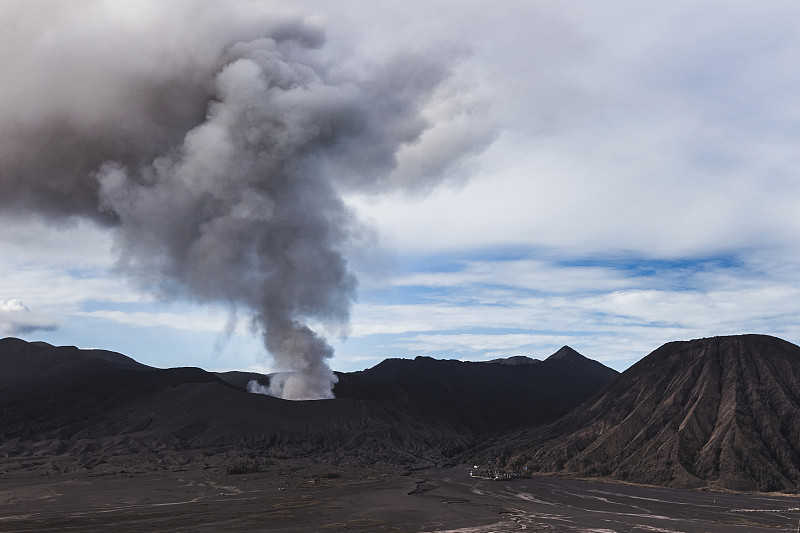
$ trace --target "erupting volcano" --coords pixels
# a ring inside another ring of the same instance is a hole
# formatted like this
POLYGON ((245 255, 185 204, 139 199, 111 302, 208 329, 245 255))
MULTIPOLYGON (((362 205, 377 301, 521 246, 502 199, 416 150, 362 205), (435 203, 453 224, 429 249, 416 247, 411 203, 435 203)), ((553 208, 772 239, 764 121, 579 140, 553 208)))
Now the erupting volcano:
POLYGON ((272 4, 244 3, 230 10, 226 2, 169 2, 130 19, 124 10, 107 10, 104 3, 49 3, 49 11, 39 10, 37 28, 19 32, 13 56, 4 65, 5 105, 0 110, 0 208, 20 216, 40 215, 58 224, 75 217, 92 219, 114 233, 120 271, 159 296, 229 305, 231 331, 242 308, 262 335, 277 369, 293 372, 269 392, 288 399, 329 398, 336 379, 327 362, 334 352, 316 326, 345 336, 357 283, 346 256, 362 228, 341 197, 345 192, 427 191, 443 180, 448 166, 486 146, 492 134, 485 128, 458 131, 451 122, 472 112, 451 83, 443 95, 440 89, 448 79, 452 55, 399 53, 383 63, 360 69, 326 51, 325 33, 317 23, 276 10, 272 4), (433 122, 426 117, 446 99, 448 111, 433 122), (435 151, 428 146, 428 136, 435 131, 435 151), (448 153, 447 162, 437 160, 440 151, 448 153), (154 25, 170 30, 153 33, 154 25))

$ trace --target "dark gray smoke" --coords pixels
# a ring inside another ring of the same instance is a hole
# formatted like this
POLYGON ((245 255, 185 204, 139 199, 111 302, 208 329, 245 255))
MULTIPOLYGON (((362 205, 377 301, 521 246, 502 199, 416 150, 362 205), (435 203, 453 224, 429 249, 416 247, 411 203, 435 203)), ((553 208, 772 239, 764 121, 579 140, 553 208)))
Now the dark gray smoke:
POLYGON ((2 35, 2 59, 8 66, 0 93, 0 208, 7 212, 42 214, 54 220, 86 216, 113 229, 121 270, 147 288, 168 296, 228 304, 248 310, 279 370, 291 371, 274 380, 270 393, 289 399, 329 398, 335 378, 327 362, 334 352, 324 338, 308 326, 314 322, 346 332, 357 283, 343 253, 360 227, 340 196, 347 191, 427 190, 439 183, 452 163, 485 146, 488 139, 485 127, 444 137, 431 118, 447 87, 454 99, 444 120, 462 121, 470 109, 452 109, 459 99, 449 78, 448 58, 400 54, 378 65, 342 66, 327 48, 320 27, 250 2, 146 2, 124 7, 122 2, 3 2, 0 13, 10 30, 2 35))

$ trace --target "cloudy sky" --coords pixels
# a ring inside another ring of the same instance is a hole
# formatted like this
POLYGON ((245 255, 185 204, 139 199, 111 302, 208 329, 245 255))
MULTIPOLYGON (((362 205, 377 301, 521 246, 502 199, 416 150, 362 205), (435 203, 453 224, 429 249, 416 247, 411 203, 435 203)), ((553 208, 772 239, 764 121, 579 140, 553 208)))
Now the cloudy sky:
MULTIPOLYGON (((324 241, 347 266, 324 292, 343 301, 331 307, 289 306, 288 316, 326 337, 336 352, 329 364, 337 370, 360 370, 388 357, 430 356, 474 361, 521 354, 543 359, 565 344, 620 371, 665 342, 736 333, 767 333, 800 343, 800 35, 796 30, 800 7, 796 2, 674 1, 662 3, 541 1, 287 2, 157 2, 3 2, 0 11, 9 28, 0 35, 5 86, 0 94, 0 192, 11 200, 0 200, 0 335, 119 351, 151 365, 271 371, 261 333, 272 326, 258 317, 274 311, 232 281, 216 282, 220 271, 185 274, 185 255, 166 255, 167 266, 148 255, 179 238, 142 237, 143 227, 176 223, 164 214, 189 207, 163 199, 183 191, 175 180, 193 180, 192 168, 213 166, 207 147, 248 72, 231 58, 279 58, 274 71, 308 87, 334 88, 336 96, 300 101, 300 106, 327 106, 322 114, 297 115, 303 129, 328 124, 338 132, 343 108, 361 116, 342 142, 289 145, 305 172, 319 172, 315 199, 325 195, 324 214, 348 219, 341 234, 324 241), (180 102, 197 100, 200 112, 175 110, 180 102)), ((280 209, 280 205, 242 204, 225 213, 248 211, 247 235, 263 230, 252 211, 280 209)), ((284 97, 245 115, 270 121, 284 97)))

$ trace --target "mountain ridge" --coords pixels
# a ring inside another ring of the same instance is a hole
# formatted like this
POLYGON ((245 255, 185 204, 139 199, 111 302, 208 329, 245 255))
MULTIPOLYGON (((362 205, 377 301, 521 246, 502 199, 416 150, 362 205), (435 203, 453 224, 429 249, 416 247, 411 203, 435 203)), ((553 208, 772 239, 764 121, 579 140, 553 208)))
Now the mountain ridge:
POLYGON ((368 397, 377 401, 399 404, 420 417, 438 416, 459 429, 478 435, 553 421, 589 397, 617 375, 616 371, 574 352, 575 356, 555 358, 523 364, 510 364, 492 361, 472 362, 434 359, 426 356, 419 356, 412 359, 387 359, 368 370, 338 375, 339 381, 333 390, 337 397, 368 397))
POLYGON ((596 396, 551 425, 518 435, 509 446, 495 448, 491 453, 506 456, 496 462, 511 468, 526 468, 532 472, 611 478, 636 483, 692 488, 706 488, 743 491, 796 491, 800 480, 800 370, 800 347, 780 339, 764 335, 739 335, 670 342, 660 347, 618 376, 596 396))
POLYGON ((42 457, 56 457, 64 464, 116 463, 114 457, 146 457, 151 462, 175 453, 186 461, 207 461, 226 450, 254 457, 287 457, 324 458, 333 464, 442 465, 462 460, 520 472, 612 479, 639 484, 720 490, 797 492, 800 473, 800 346, 767 335, 736 335, 666 343, 620 374, 565 346, 545 360, 517 364, 431 359, 388 359, 364 371, 337 374, 336 399, 294 402, 246 392, 242 386, 249 373, 210 373, 198 368, 155 369, 113 352, 0 339, 0 459, 0 464, 39 464, 42 457))
MULTIPOLYGON (((0 463, 21 465, 39 463, 49 456, 61 469, 103 464, 108 469, 130 460, 137 464, 160 464, 174 454, 177 462, 206 462, 222 453, 245 454, 249 457, 323 457, 333 463, 366 465, 383 464, 410 466, 450 464, 454 456, 468 448, 489 429, 478 422, 494 419, 494 428, 503 430, 518 426, 520 419, 503 417, 504 405, 481 406, 489 391, 500 387, 514 369, 505 365, 480 363, 482 369, 493 369, 490 376, 480 379, 486 386, 472 395, 472 403, 464 403, 463 388, 475 374, 473 364, 422 358, 411 364, 416 368, 409 374, 407 364, 389 361, 372 373, 340 373, 336 399, 295 402, 247 392, 242 385, 254 375, 247 373, 211 373, 195 367, 160 369, 142 365, 120 353, 37 344, 11 338, 0 340, 0 374, 4 379, 0 392, 0 463), (433 369, 444 368, 439 387, 426 396, 410 386, 433 369), (395 371, 409 379, 382 379, 395 371), (447 398, 459 389, 454 402, 447 398), (457 376, 448 384, 447 376, 457 376)), ((551 377, 569 370, 562 364, 521 365, 544 368, 551 377)), ((561 391, 568 403, 579 403, 581 399, 561 391)), ((551 410, 567 410, 568 405, 552 404, 551 410)), ((522 409, 537 411, 540 406, 531 403, 522 409)))

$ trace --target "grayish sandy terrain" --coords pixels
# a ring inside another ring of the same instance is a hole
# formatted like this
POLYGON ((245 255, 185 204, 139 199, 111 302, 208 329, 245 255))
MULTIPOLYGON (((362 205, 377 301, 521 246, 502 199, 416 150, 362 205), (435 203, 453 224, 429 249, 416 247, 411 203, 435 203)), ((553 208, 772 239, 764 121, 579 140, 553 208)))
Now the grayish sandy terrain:
POLYGON ((654 488, 550 478, 491 481, 469 478, 467 467, 414 472, 344 471, 325 470, 326 466, 288 462, 269 472, 232 475, 218 469, 70 477, 12 474, 0 477, 0 532, 104 531, 147 532, 232 531, 409 531, 475 533, 516 531, 585 532, 756 532, 795 531, 800 517, 800 499, 782 496, 728 494, 654 488))

